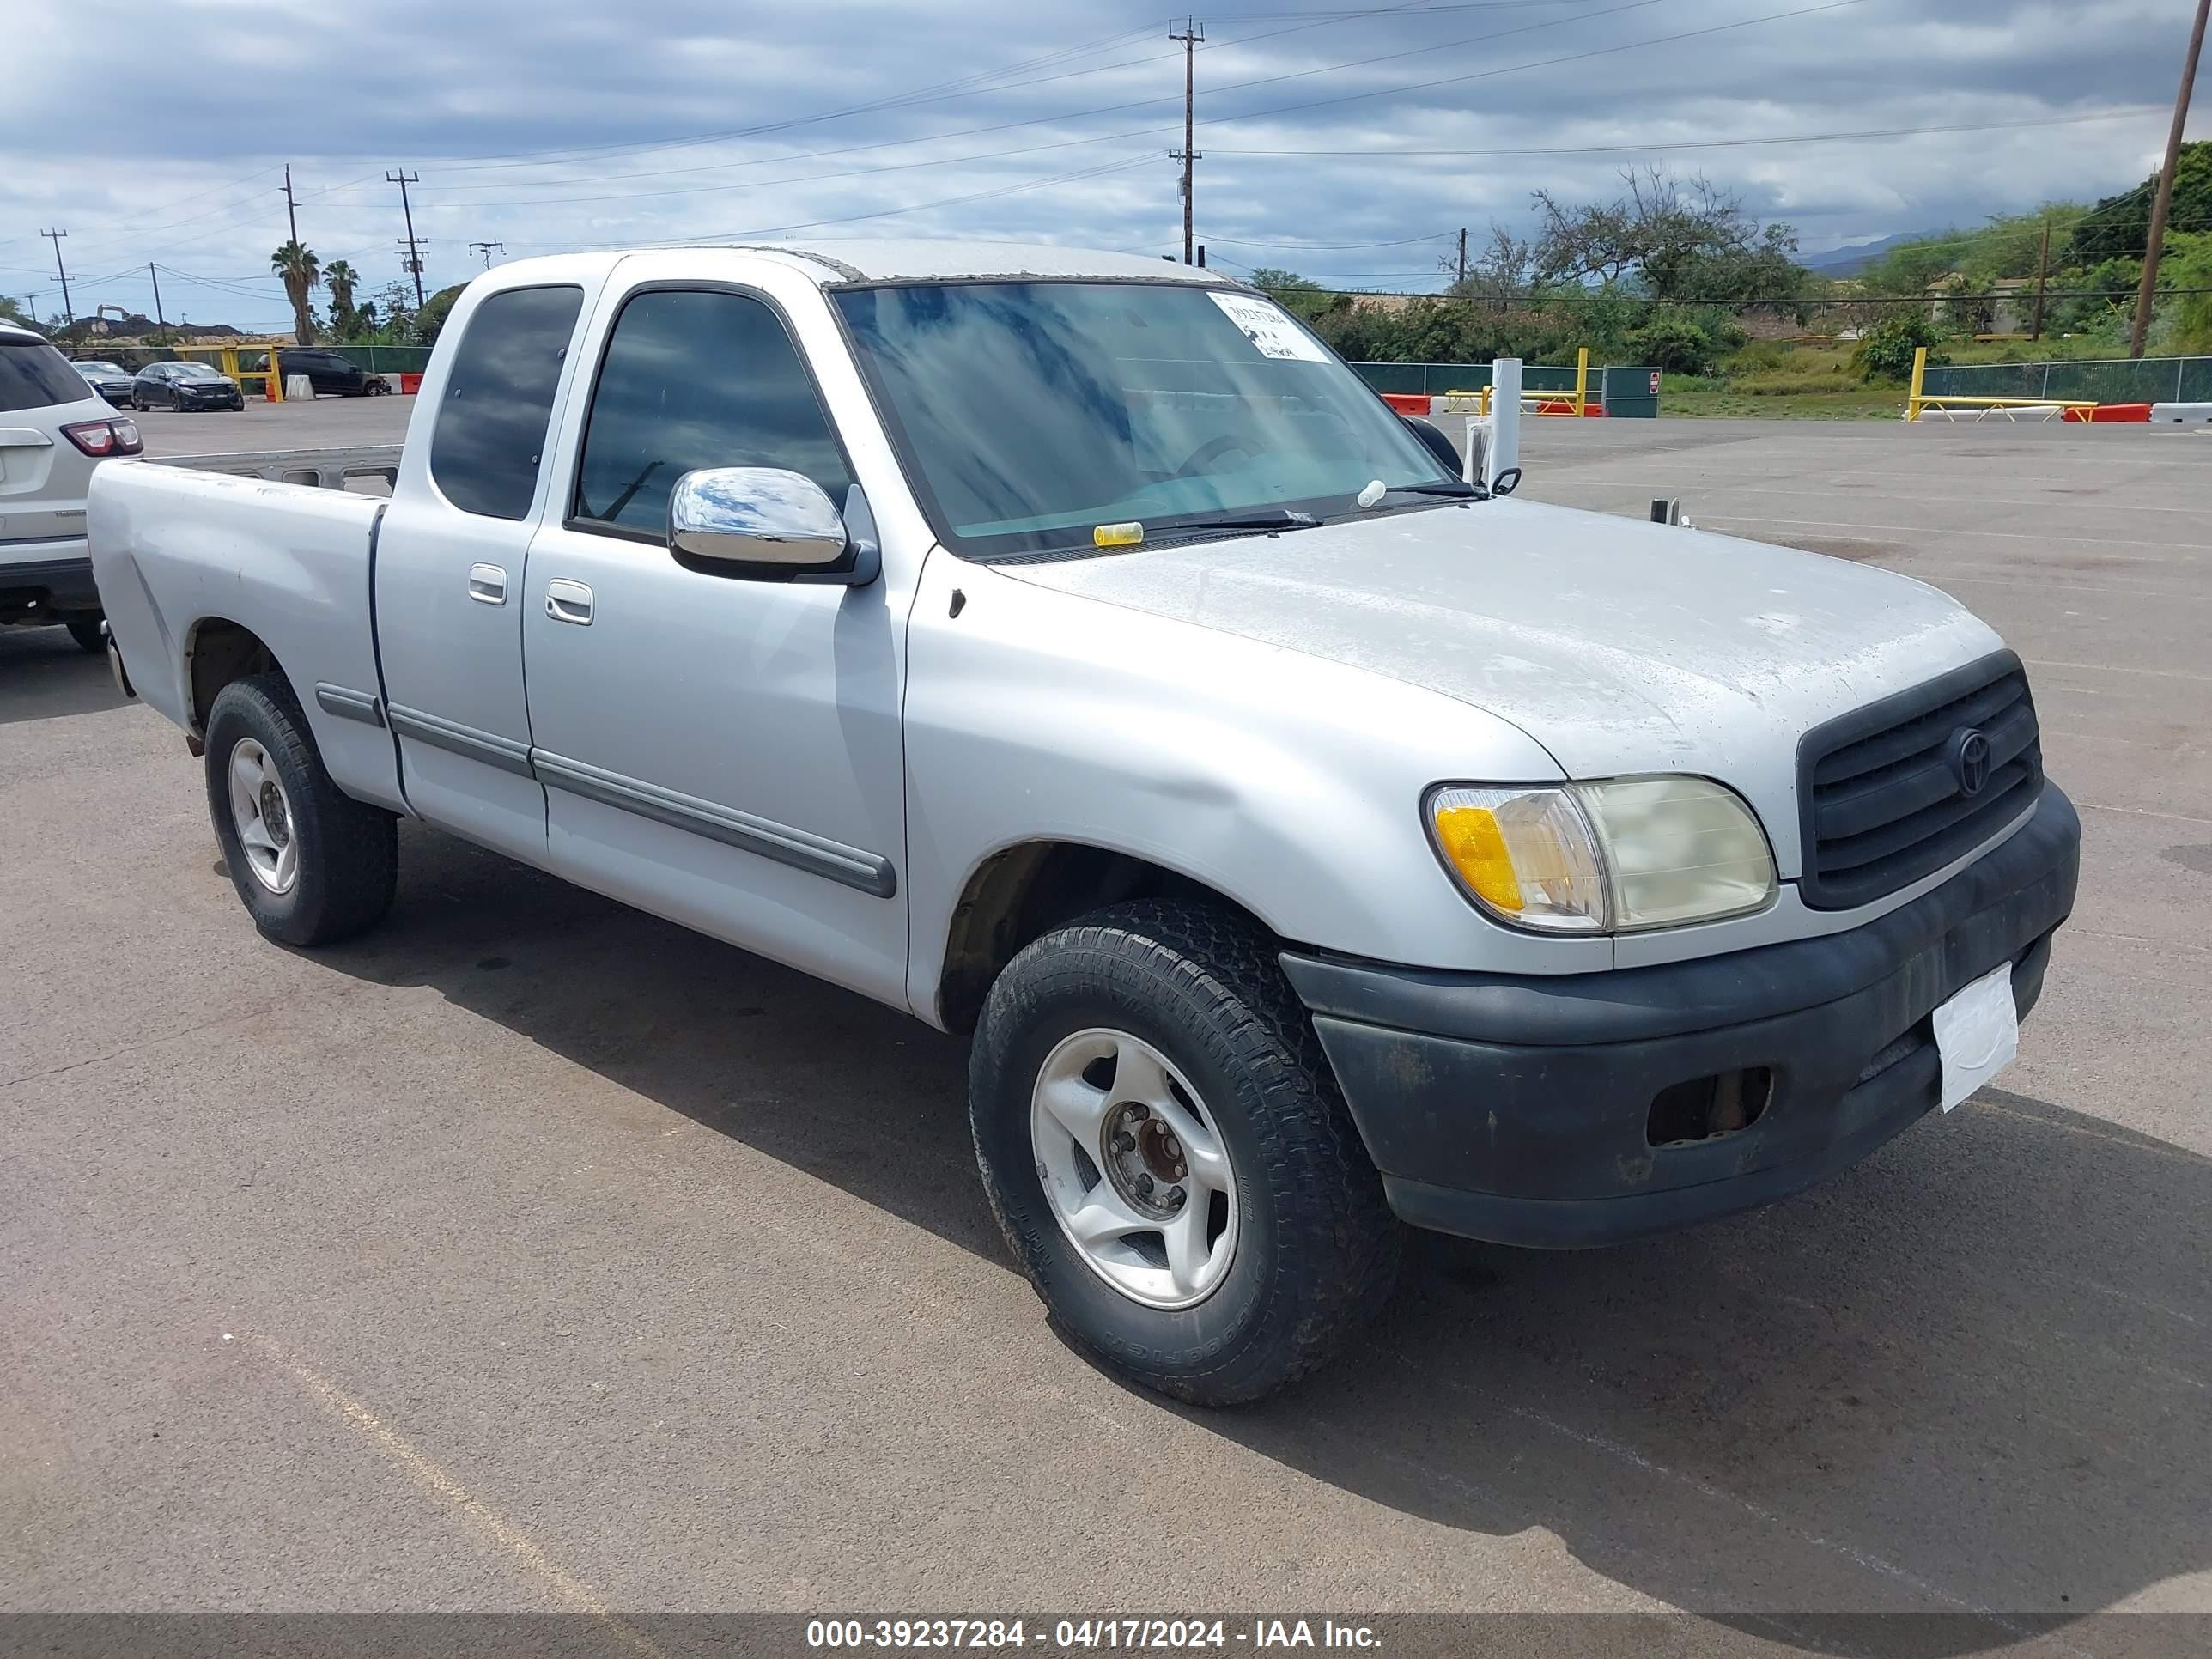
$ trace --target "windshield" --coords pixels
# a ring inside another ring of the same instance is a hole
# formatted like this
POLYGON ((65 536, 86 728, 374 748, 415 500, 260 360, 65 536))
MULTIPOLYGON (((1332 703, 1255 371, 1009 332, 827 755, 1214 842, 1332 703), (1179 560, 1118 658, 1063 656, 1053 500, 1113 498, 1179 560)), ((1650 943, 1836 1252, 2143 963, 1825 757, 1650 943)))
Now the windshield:
POLYGON ((176 379, 209 379, 220 378, 216 370, 206 364, 195 362, 180 362, 173 365, 172 371, 176 379))
POLYGON ((80 361, 75 365, 82 374, 88 374, 118 375, 123 372, 118 365, 106 361, 80 361))
POLYGON ((1358 493, 1376 480, 1391 488, 1448 483, 1453 477, 1357 376, 1290 315, 1261 295, 1182 283, 1045 282, 922 284, 835 290, 834 297, 940 538, 957 551, 978 558, 1119 545, 1176 535, 1248 515, 1263 528, 1352 512, 1358 493))

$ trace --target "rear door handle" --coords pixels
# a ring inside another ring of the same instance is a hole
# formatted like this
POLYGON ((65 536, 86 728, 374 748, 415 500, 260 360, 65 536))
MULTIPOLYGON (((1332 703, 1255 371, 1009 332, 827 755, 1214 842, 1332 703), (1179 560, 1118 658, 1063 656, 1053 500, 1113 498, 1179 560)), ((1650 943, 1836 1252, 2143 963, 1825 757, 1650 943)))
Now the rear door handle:
POLYGON ((545 612, 549 618, 559 622, 586 626, 592 623, 593 599, 592 590, 585 584, 563 579, 549 581, 546 592, 545 612))
POLYGON ((470 568, 467 585, 471 599, 495 605, 504 605, 507 595, 507 574, 501 567, 487 563, 476 563, 470 568))

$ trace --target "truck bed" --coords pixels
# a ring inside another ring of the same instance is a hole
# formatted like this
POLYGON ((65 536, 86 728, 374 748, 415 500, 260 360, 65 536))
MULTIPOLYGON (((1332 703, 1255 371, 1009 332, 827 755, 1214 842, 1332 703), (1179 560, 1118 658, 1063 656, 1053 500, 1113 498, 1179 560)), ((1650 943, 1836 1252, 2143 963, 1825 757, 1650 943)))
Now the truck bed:
POLYGON ((375 535, 386 503, 376 497, 309 482, 385 470, 362 453, 327 463, 307 452, 190 458, 199 465, 108 464, 94 472, 88 508, 88 540, 103 605, 134 686, 147 702, 198 737, 205 712, 192 693, 193 657, 230 633, 217 623, 247 630, 289 673, 334 781, 356 797, 403 810, 393 742, 381 724, 336 716, 315 702, 313 687, 320 682, 381 692, 372 618, 372 573, 375 535))

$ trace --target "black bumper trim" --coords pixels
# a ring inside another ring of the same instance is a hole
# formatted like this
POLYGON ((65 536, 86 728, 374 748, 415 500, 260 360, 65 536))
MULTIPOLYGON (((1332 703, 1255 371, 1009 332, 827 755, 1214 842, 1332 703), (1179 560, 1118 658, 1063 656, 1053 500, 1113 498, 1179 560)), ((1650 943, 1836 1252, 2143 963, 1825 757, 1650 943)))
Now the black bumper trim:
POLYGON ((1313 1012, 1469 1040, 1568 1046, 1617 1042, 1690 1033, 1789 1012, 1849 996, 1886 977, 1969 918, 2032 879, 2051 873, 2065 849, 2079 846, 2079 820, 2063 793, 2048 785, 2033 815, 2013 835, 1945 884, 1873 921, 1844 932, 1673 963, 1569 975, 1505 975, 1413 969, 1285 953, 1281 965, 1313 1012))
MULTIPOLYGON (((0 593, 40 589, 46 592, 48 604, 58 608, 98 610, 100 600, 90 558, 87 556, 0 563, 0 593)), ((64 542, 71 538, 58 537, 40 539, 64 542)))
POLYGON ((1499 1242, 1559 1249, 1618 1242, 1768 1202, 1844 1169, 1936 1107, 1941 1069, 1928 1019, 1932 1010, 1969 981, 2010 962, 2016 1003, 2024 1015, 2039 996, 2052 933, 2071 911, 2078 871, 2079 821, 2063 793, 2049 787, 2032 820, 1943 886, 1858 929, 1689 963, 1547 979, 1396 969, 1285 955, 1283 966, 1315 1012, 1315 1025, 1395 1208, 1409 1223, 1499 1242), (1662 1090, 1717 1073, 1767 1067, 1774 1079, 1766 1108, 1747 1127, 1698 1141, 1654 1146, 1647 1139, 1651 1101, 1662 1090))

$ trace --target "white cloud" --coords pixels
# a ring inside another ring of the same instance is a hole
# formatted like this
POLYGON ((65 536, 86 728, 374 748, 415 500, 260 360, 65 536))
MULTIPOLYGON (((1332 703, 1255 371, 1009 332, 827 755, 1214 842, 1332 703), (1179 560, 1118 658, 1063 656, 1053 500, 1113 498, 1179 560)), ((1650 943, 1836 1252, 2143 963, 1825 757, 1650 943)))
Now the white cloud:
MULTIPOLYGON (((1158 14, 1115 0, 924 7, 861 0, 397 0, 341 15, 319 0, 190 0, 131 13, 127 42, 64 0, 17 0, 9 21, 11 89, 0 111, 0 289, 58 309, 45 227, 62 225, 80 311, 100 301, 150 309, 145 262, 160 262, 170 312, 272 326, 288 316, 267 253, 285 235, 281 167, 292 163, 304 240, 362 269, 371 289, 399 275, 400 200, 386 169, 420 173, 414 208, 434 285, 478 269, 470 242, 504 241, 508 258, 559 246, 742 234, 833 220, 798 235, 975 234, 1167 252, 1179 246, 1180 211, 1168 149, 1180 140, 1181 57, 1158 14)), ((2185 20, 2158 0, 1878 0, 1790 17, 1819 0, 1535 0, 1327 15, 1311 0, 1237 0, 1243 9, 1200 17, 1199 232, 1227 261, 1297 265, 1338 282, 1428 287, 1452 228, 1524 220, 1530 189, 1602 194, 1622 164, 1652 158, 1703 173, 1797 227, 1808 249, 2125 188, 2155 163, 2165 117, 1807 144, 1714 148, 1716 141, 2051 119, 2170 100, 2185 20), (1385 242, 1434 235, 1426 245, 1297 251, 1283 244, 1385 242)))

